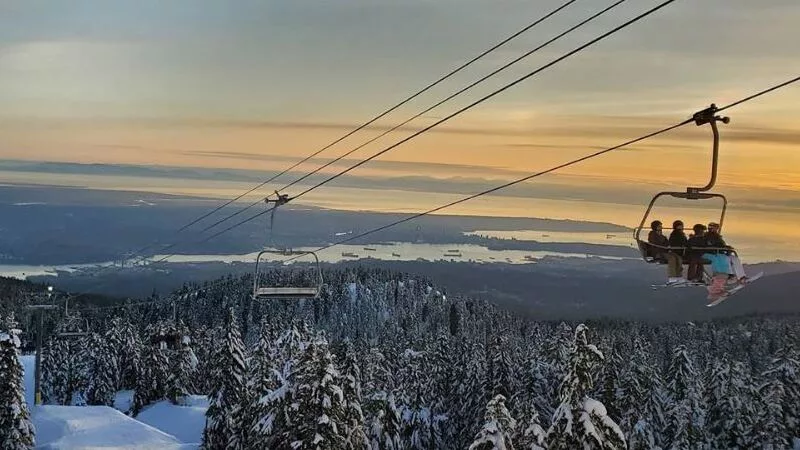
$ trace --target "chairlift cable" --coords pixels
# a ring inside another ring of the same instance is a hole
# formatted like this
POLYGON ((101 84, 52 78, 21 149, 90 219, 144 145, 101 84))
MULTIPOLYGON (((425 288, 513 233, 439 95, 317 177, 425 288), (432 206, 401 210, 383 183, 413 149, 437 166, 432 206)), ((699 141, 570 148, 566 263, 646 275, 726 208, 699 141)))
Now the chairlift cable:
MULTIPOLYGON (((180 228, 175 232, 182 232, 194 225, 247 195, 259 189, 287 173, 358 132, 366 128, 387 115, 406 104, 465 69, 486 56, 553 16, 578 0, 568 0, 557 8, 527 25, 449 72, 393 106, 389 108, 352 130, 273 176, 234 198, 227 201, 208 212, 194 219, 180 228)), ((157 244, 153 243, 133 253, 140 253, 157 244)))
MULTIPOLYGON (((493 97, 528 79, 602 40, 614 34, 665 7, 677 0, 667 0, 591 40, 554 60, 486 95, 464 107, 421 129, 409 136, 393 144, 388 147, 310 187, 293 197, 295 199, 300 197, 330 182, 343 175, 411 140, 439 125, 442 124, 493 97)), ((262 216, 270 210, 257 213, 210 237, 206 240, 213 238, 262 216)))
MULTIPOLYGON (((279 193, 303 181, 324 169, 338 162, 357 151, 404 126, 440 106, 446 103, 487 80, 555 42, 579 28, 594 20, 628 0, 617 0, 616 2, 599 11, 536 47, 526 52, 514 59, 446 97, 434 104, 372 138, 331 160, 323 165, 278 189, 279 193)), ((206 231, 260 204, 264 199, 259 199, 252 203, 206 227, 201 231, 206 231)))

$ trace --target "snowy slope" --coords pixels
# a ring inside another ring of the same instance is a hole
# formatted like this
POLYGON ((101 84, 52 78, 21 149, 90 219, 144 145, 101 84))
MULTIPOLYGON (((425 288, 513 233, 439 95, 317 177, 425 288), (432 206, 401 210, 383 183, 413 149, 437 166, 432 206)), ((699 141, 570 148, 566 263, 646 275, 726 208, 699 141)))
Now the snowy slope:
POLYGON ((208 402, 206 396, 191 396, 187 402, 189 406, 177 406, 167 401, 161 401, 143 409, 136 418, 140 422, 154 427, 164 432, 174 436, 182 442, 189 444, 197 444, 201 442, 203 430, 205 425, 205 413, 208 406, 208 402))
POLYGON ((137 449, 183 449, 194 448, 194 446, 184 446, 176 438, 157 429, 137 421, 110 407, 100 406, 81 407, 59 406, 40 406, 33 409, 33 419, 36 430, 37 448, 48 449, 88 449, 92 448, 137 449))
POLYGON ((20 360, 23 367, 23 372, 25 401, 26 401, 28 405, 33 405, 34 401, 34 385, 35 363, 35 357, 34 353, 29 355, 21 355, 20 360))

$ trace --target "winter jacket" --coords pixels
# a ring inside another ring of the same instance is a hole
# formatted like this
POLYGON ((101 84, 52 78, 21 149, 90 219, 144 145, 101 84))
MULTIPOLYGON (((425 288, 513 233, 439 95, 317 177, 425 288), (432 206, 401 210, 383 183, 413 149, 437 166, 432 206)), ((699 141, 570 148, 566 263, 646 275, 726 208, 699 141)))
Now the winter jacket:
POLYGON ((657 233, 655 230, 651 230, 648 235, 648 241, 649 243, 665 247, 669 246, 669 241, 667 237, 662 234, 657 233))
POLYGON ((668 247, 669 245, 668 238, 662 234, 657 233, 655 230, 651 230, 648 235, 648 243, 653 244, 659 247, 649 246, 648 249, 648 255, 654 258, 658 258, 667 251, 663 248, 659 248, 662 247, 668 247))
POLYGON ((693 236, 688 239, 688 245, 689 249, 687 252, 688 257, 696 258, 700 258, 705 251, 703 249, 707 244, 705 236, 693 236))
MULTIPOLYGON (((721 235, 717 233, 710 232, 705 234, 704 239, 705 243, 704 247, 716 248, 716 249, 728 247, 721 235)), ((723 251, 718 250, 709 250, 704 253, 710 253, 715 254, 723 251)))
POLYGON ((684 250, 688 245, 688 239, 683 230, 673 230, 669 237, 669 246, 673 248, 672 252, 679 254, 684 254, 684 250))

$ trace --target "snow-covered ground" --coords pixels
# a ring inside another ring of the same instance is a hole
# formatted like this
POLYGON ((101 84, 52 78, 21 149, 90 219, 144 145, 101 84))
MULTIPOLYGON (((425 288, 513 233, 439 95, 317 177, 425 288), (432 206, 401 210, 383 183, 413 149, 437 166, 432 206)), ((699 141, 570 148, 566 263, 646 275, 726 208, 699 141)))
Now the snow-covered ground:
POLYGON ((146 407, 135 419, 123 414, 131 407, 133 391, 121 391, 116 395, 114 408, 97 406, 45 406, 33 407, 35 355, 22 355, 21 360, 24 371, 25 398, 30 408, 36 432, 36 448, 49 449, 103 448, 108 449, 180 449, 185 450, 199 448, 205 423, 205 412, 209 404, 205 396, 191 396, 187 401, 187 406, 177 406, 165 401, 146 407))
POLYGON ((34 424, 36 428, 36 448, 51 449, 102 448, 129 449, 187 449, 197 447, 184 445, 176 438, 153 427, 133 419, 110 407, 100 406, 74 407, 70 406, 37 406, 32 411, 34 424))
POLYGON ((136 419, 144 423, 157 428, 175 437, 185 444, 200 444, 205 423, 205 413, 208 406, 208 402, 206 396, 192 396, 188 402, 188 406, 176 406, 167 401, 162 401, 147 407, 140 412, 136 419))

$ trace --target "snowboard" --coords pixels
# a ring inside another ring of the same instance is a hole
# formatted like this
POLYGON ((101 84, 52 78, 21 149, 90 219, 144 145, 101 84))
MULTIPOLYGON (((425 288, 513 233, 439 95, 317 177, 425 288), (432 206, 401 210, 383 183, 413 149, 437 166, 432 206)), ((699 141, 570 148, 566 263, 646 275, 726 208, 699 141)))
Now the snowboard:
POLYGON ((748 278, 747 282, 744 284, 738 284, 733 287, 729 289, 721 296, 707 305, 708 307, 712 307, 717 305, 721 303, 746 287, 763 276, 764 272, 760 272, 748 278))

